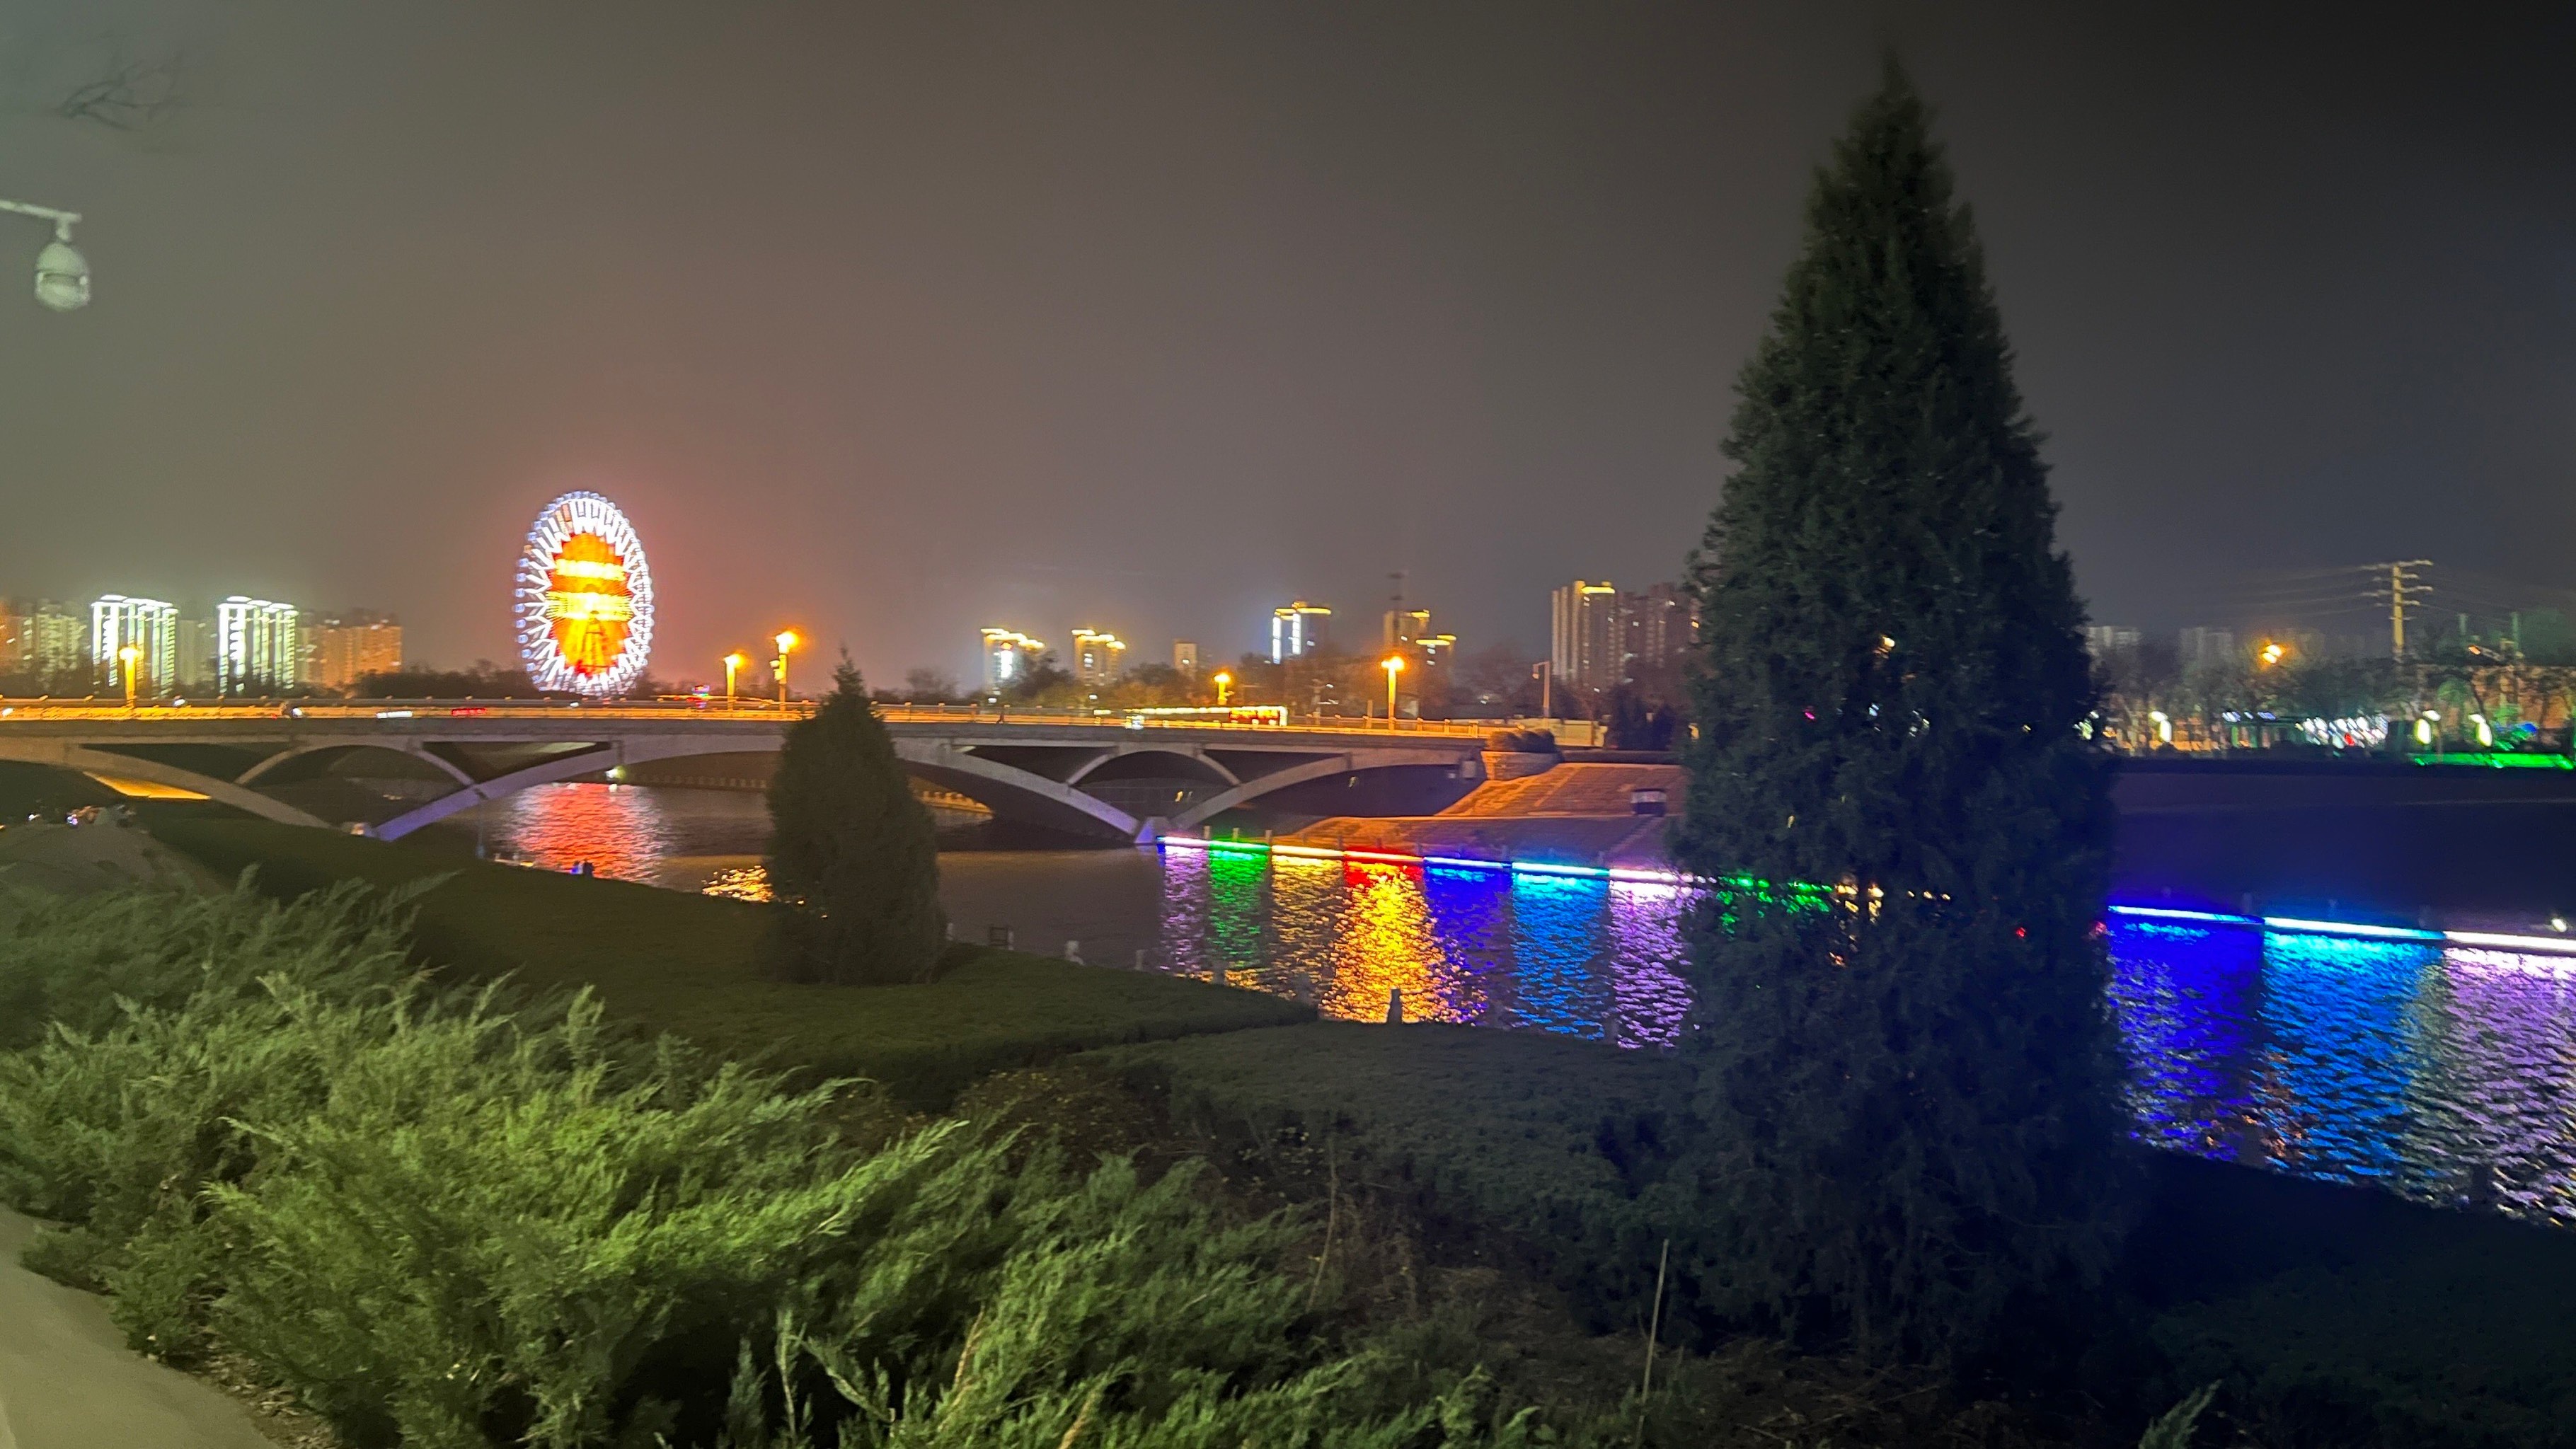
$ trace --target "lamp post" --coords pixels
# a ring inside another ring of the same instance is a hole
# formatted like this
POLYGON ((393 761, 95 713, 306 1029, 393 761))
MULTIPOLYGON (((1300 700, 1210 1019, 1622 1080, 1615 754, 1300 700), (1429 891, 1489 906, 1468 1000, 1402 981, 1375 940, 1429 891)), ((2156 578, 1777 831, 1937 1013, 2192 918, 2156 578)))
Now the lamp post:
POLYGON ((65 312, 81 308, 90 301, 90 272, 84 256, 71 244, 72 227, 81 220, 80 214, 22 202, 0 200, 0 211, 26 215, 53 222, 56 236, 37 255, 34 290, 38 302, 51 310, 65 312))
POLYGON ((779 651, 776 666, 780 708, 783 712, 789 703, 788 672, 792 653, 799 641, 797 635, 791 630, 779 632, 774 641, 779 651))
POLYGON ((1396 726, 1398 677, 1405 667, 1405 661, 1401 655, 1389 655, 1381 664, 1387 675, 1387 695, 1389 703, 1389 726, 1392 731, 1396 726))
POLYGON ((132 712, 137 706, 137 665, 141 652, 137 646, 125 645, 118 650, 117 655, 122 667, 127 709, 132 712))
POLYGON ((1227 707, 1230 689, 1233 683, 1233 678, 1230 672, 1220 671, 1213 675, 1212 681, 1217 691, 1217 705, 1221 708, 1227 707))
POLYGON ((723 659, 726 681, 726 698, 728 709, 734 708, 736 701, 736 683, 739 670, 748 662, 747 657, 737 651, 728 653, 723 659))

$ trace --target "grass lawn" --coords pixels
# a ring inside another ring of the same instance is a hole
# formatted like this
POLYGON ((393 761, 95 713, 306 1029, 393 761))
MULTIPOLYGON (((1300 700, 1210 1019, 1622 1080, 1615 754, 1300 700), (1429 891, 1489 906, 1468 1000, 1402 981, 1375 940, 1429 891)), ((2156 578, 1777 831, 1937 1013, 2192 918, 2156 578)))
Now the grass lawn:
POLYGON ((1318 1174, 1394 1196, 1412 1213, 1454 1224, 1481 1248, 1517 1256, 1565 1290, 1606 1328, 1651 1295, 1660 1241, 1679 1227, 1656 1188, 1677 1144, 1674 1111, 1688 1098, 1688 1073, 1674 1058, 1557 1035, 1426 1024, 1396 1027, 1346 1022, 1316 1023, 1116 1048, 1086 1056, 1165 1100, 1174 1118, 1240 1151, 1268 1157, 1270 1170, 1319 1190, 1318 1174))
MULTIPOLYGON (((2576 1444, 2576 1234, 2474 1212, 2431 1209, 2387 1194, 2162 1153, 2149 1154, 2147 1209, 2119 1278, 2134 1329, 2107 1340, 2099 1392, 2139 1396, 2127 1411, 2144 1416, 2203 1383, 2224 1382, 2223 1413, 2268 1449, 2576 1444)), ((1291 1195, 1322 1199, 1328 1152, 1342 1191, 1380 1191, 1441 1228, 1461 1255, 1499 1255, 1554 1282, 1597 1331, 1626 1329, 1651 1293, 1656 1250, 1670 1236, 1677 1268, 1698 1248, 1689 1205, 1663 1175, 1683 1136, 1684 1068, 1674 1060, 1561 1037, 1423 1025, 1396 1028, 1327 1022, 1105 1049, 1075 1060, 1106 1065, 1167 1101, 1174 1117, 1261 1166, 1291 1195)))
POLYGON ((861 988, 789 985, 763 980, 754 967, 764 908, 752 904, 634 884, 447 857, 394 844, 188 809, 142 811, 155 836, 227 876, 256 865, 263 888, 287 897, 349 878, 390 886, 440 874, 450 877, 419 899, 416 935, 426 960, 475 975, 510 973, 535 988, 594 986, 614 1011, 648 1030, 667 1031, 718 1050, 879 1081, 910 1105, 934 1110, 979 1076, 1094 1047, 1312 1020, 1312 1009, 1268 995, 1167 976, 1084 966, 1022 953, 981 949, 934 984, 861 988))

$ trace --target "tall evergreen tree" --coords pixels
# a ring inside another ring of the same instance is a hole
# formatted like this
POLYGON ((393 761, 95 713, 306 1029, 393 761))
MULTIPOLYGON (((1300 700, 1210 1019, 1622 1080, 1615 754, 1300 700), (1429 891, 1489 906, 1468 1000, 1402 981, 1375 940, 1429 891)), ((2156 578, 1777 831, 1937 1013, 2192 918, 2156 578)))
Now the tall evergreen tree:
POLYGON ((1727 455, 1737 465, 1695 560, 1705 639, 1681 855, 1700 874, 1840 888, 1824 898, 1777 890, 1723 892, 1698 927, 1693 1051, 1709 1145, 1703 1181, 1716 1251, 1702 1278, 1719 1308, 1881 1357, 1951 1361, 1991 1344, 2004 1317, 2099 1279, 2123 1231, 2130 1172, 2102 919, 2112 821, 2106 760, 2083 727, 2096 702, 2068 560, 2053 544, 2054 509, 1976 238, 1920 101, 1894 62, 1812 188, 1806 238, 1766 337, 1742 374, 1727 455))
POLYGON ((767 797, 774 827, 765 865, 775 910, 770 941, 771 968, 784 979, 849 984, 924 982, 936 972, 947 928, 937 895, 938 873, 933 823, 916 797, 856 669, 845 660, 835 673, 835 687, 815 715, 790 727, 767 797))

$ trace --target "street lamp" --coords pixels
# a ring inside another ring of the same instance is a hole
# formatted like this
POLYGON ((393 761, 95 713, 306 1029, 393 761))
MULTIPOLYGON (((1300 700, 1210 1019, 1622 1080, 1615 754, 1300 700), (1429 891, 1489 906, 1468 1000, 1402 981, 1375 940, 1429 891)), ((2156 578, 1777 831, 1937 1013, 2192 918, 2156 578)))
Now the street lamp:
POLYGON ((2267 642, 2263 647, 2259 656, 2262 665, 2266 667, 2280 663, 2287 653, 2286 646, 2276 642, 2267 642))
POLYGON ((779 633, 774 640, 779 652, 775 663, 779 694, 779 705, 783 712, 788 703, 788 674, 791 654, 799 642, 798 636, 792 630, 779 633))
POLYGON ((0 200, 0 211, 27 215, 54 222, 55 238, 41 250, 37 258, 34 289, 37 300, 51 310, 62 312, 80 309, 90 301, 90 272, 84 256, 70 244, 72 227, 81 220, 80 214, 21 202, 0 200))
POLYGON ((737 651, 728 653, 723 659, 726 681, 726 699, 729 710, 735 706, 736 696, 736 683, 738 672, 748 661, 746 656, 737 651))
POLYGON ((1387 672, 1387 695, 1389 703, 1389 724, 1391 730, 1395 728, 1398 677, 1405 667, 1405 661, 1401 655, 1389 655, 1380 665, 1387 672))
POLYGON ((1217 704, 1221 709, 1228 704, 1229 691, 1234 681, 1230 672, 1220 671, 1213 675, 1212 681, 1217 691, 1217 704))
POLYGON ((141 652, 137 646, 125 645, 118 650, 117 656, 122 665, 127 709, 131 711, 136 707, 137 695, 137 665, 141 652))

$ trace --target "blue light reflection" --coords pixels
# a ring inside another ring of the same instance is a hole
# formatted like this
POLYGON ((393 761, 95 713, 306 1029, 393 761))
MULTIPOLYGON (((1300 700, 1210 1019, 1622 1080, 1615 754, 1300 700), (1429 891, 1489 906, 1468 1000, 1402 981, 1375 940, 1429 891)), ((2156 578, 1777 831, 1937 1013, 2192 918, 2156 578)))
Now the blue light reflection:
MULTIPOLYGON (((2132 1066, 2131 1103, 2141 1139, 2161 1148, 2390 1190, 2420 1201, 2476 1206, 2576 1226, 2576 959, 2450 944, 2415 933, 2324 935, 2246 920, 2176 912, 2118 914, 2111 919, 2112 997, 2132 1066)), ((1635 1047, 1670 1047, 1685 1023, 1690 892, 1675 885, 1567 875, 1175 849, 1164 853, 1163 960, 1198 974, 1223 966, 1236 982, 1311 1002, 1330 1016, 1382 1019, 1390 991, 1401 991, 1407 1018, 1559 1032, 1635 1047)))

